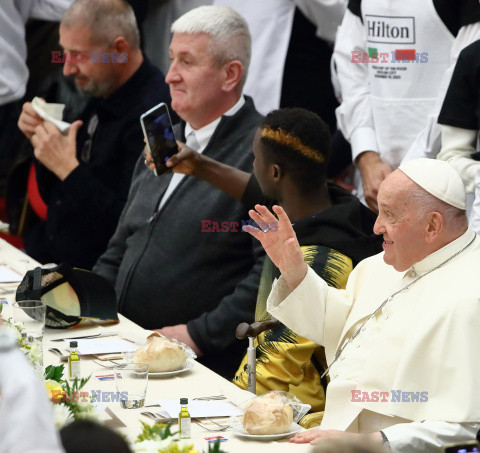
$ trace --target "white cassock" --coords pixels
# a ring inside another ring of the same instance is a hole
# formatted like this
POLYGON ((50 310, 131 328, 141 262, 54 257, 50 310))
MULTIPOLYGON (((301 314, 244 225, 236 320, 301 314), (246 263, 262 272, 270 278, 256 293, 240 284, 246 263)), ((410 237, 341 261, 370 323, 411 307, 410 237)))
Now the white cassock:
POLYGON ((474 438, 480 426, 480 394, 478 387, 480 364, 476 358, 480 350, 480 280, 477 273, 480 260, 480 239, 469 228, 462 236, 403 272, 399 272, 384 262, 382 253, 360 262, 350 275, 345 291, 331 288, 309 268, 306 277, 292 293, 282 277, 272 291, 266 306, 270 313, 300 335, 325 346, 327 361, 331 365, 337 352, 384 300, 390 298, 381 310, 367 322, 358 336, 350 342, 330 370, 330 382, 327 389, 325 414, 320 429, 335 429, 356 432, 384 431, 394 452, 435 451, 445 443, 474 438), (387 392, 388 396, 375 400, 375 392, 387 392), (408 286, 408 288, 391 297, 395 292, 408 286))
POLYGON ((64 453, 60 437, 54 426, 53 408, 48 398, 46 389, 23 354, 18 348, 6 351, 0 351, 0 385, 2 394, 0 400, 0 423, 2 427, 2 433, 0 437, 0 453, 64 453))

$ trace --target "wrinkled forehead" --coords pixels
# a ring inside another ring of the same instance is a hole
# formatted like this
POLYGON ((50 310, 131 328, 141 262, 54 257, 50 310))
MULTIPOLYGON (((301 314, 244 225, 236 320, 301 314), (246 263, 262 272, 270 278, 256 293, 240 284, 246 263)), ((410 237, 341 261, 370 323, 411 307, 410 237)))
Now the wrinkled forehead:
POLYGON ((170 46, 170 52, 176 53, 180 53, 201 54, 206 53, 210 50, 211 42, 211 38, 209 34, 205 33, 197 33, 193 34, 187 33, 174 33, 172 39, 170 46))
POLYGON ((402 208, 408 207, 409 203, 409 195, 413 188, 414 182, 400 170, 396 170, 387 176, 381 184, 378 193, 377 200, 379 207, 402 208))

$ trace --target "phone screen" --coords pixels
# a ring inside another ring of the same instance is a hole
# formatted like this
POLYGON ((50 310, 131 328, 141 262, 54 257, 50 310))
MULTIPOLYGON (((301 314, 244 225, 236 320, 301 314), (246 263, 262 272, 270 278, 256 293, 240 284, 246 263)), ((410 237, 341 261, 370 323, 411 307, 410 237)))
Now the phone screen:
POLYGON ((469 441, 471 442, 459 442, 458 444, 454 444, 446 445, 442 450, 446 453, 478 453, 479 451, 479 446, 478 442, 474 441, 469 441))
POLYGON ((166 162, 169 158, 178 152, 177 145, 170 118, 166 104, 161 103, 141 116, 142 128, 150 150, 155 167, 157 176, 167 171, 166 162))

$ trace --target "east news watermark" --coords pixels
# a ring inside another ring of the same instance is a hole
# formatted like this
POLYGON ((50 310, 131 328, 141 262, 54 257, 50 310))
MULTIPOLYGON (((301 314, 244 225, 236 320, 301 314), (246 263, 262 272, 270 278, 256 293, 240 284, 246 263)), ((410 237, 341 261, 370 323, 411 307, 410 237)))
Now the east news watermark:
POLYGON ((119 53, 98 51, 84 52, 73 52, 51 51, 51 63, 58 63, 62 64, 67 63, 75 64, 82 63, 100 63, 104 64, 115 63, 128 63, 128 53, 126 52, 119 53))
POLYGON ((351 402, 388 402, 397 403, 420 402, 428 402, 428 391, 414 392, 408 391, 408 392, 399 390, 383 391, 375 391, 367 392, 359 390, 351 390, 352 395, 351 402))
POLYGON ((428 52, 418 52, 414 49, 398 49, 388 52, 381 52, 379 53, 377 48, 368 48, 368 52, 356 51, 351 51, 351 63, 365 63, 369 64, 390 63, 396 64, 403 63, 428 63, 428 52))
POLYGON ((274 232, 278 231, 278 222, 253 222, 252 220, 230 221, 221 221, 205 220, 201 220, 201 232, 216 232, 220 233, 237 232, 245 232, 244 227, 249 228, 260 228, 264 232, 274 232))
POLYGON ((77 392, 71 392, 70 395, 62 390, 58 390, 52 389, 51 394, 51 401, 55 403, 70 402, 93 402, 91 403, 99 402, 106 403, 113 402, 128 401, 128 392, 107 392, 99 390, 91 390, 91 393, 87 391, 77 392))

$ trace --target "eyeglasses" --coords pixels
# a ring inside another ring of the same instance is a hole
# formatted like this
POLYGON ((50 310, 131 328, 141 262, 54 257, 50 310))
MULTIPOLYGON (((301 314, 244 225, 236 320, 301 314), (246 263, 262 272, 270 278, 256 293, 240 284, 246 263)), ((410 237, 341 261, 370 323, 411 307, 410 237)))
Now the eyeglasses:
POLYGON ((94 114, 91 118, 88 124, 87 133, 88 137, 83 146, 80 155, 80 159, 82 163, 89 163, 91 156, 91 150, 93 141, 93 137, 99 122, 98 115, 94 114))

